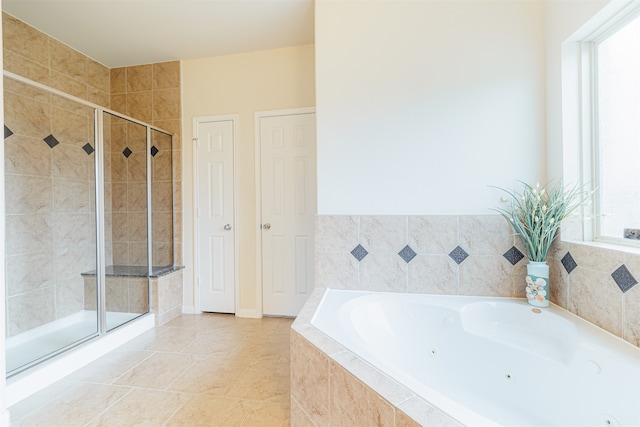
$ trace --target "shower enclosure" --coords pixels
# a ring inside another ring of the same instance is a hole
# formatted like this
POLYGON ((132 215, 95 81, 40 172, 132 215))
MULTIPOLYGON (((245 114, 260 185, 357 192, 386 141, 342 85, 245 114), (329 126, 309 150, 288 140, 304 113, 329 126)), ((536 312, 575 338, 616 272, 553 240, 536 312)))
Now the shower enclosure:
POLYGON ((6 346, 7 374, 11 376, 55 355, 100 336, 150 311, 150 278, 174 267, 173 184, 172 136, 157 128, 15 75, 5 72, 4 83, 6 222, 6 346))

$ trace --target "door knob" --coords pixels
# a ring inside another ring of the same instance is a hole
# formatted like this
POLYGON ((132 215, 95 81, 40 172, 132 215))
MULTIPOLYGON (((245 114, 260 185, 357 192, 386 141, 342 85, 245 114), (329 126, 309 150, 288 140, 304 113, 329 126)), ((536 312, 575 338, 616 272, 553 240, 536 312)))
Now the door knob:
POLYGON ((226 231, 230 231, 232 228, 230 224, 226 224, 225 226, 224 224, 224 230, 226 231))
POLYGON ((262 225, 262 229, 265 230, 269 230, 271 228, 271 224, 270 223, 266 223, 262 225))

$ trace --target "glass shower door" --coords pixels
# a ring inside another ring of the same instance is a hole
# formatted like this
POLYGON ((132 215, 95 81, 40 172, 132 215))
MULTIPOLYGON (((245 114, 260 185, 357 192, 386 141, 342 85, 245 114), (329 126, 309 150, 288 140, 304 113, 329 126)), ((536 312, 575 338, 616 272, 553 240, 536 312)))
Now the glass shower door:
POLYGON ((4 78, 6 217, 6 253, 7 371, 10 376, 41 360, 98 334, 98 318, 96 310, 96 283, 95 136, 94 109, 9 78, 4 78))
POLYGON ((149 311, 149 283, 148 182, 147 127, 140 124, 105 112, 103 113, 105 153, 104 183, 105 205, 105 273, 106 331, 111 330, 149 311))

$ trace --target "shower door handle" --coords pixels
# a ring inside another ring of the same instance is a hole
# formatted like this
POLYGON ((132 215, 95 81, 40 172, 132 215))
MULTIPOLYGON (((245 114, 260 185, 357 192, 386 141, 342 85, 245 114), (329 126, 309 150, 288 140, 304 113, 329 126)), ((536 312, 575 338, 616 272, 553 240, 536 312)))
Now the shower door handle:
POLYGON ((233 227, 229 224, 225 224, 227 225, 224 225, 224 230, 226 231, 230 231, 232 228, 233 227))

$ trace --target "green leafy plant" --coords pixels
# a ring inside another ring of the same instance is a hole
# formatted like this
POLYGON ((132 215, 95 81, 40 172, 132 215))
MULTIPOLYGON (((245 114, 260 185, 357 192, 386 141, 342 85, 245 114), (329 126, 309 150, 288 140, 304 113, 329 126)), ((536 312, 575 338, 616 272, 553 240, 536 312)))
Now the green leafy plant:
POLYGON ((535 187, 520 181, 523 186, 522 192, 510 191, 497 187, 508 195, 503 201, 509 205, 505 208, 495 208, 509 223, 524 245, 527 257, 530 261, 539 262, 546 262, 547 255, 561 222, 569 216, 579 207, 589 200, 592 192, 586 192, 579 186, 564 188, 561 181, 552 182, 542 186, 537 183, 535 187))

